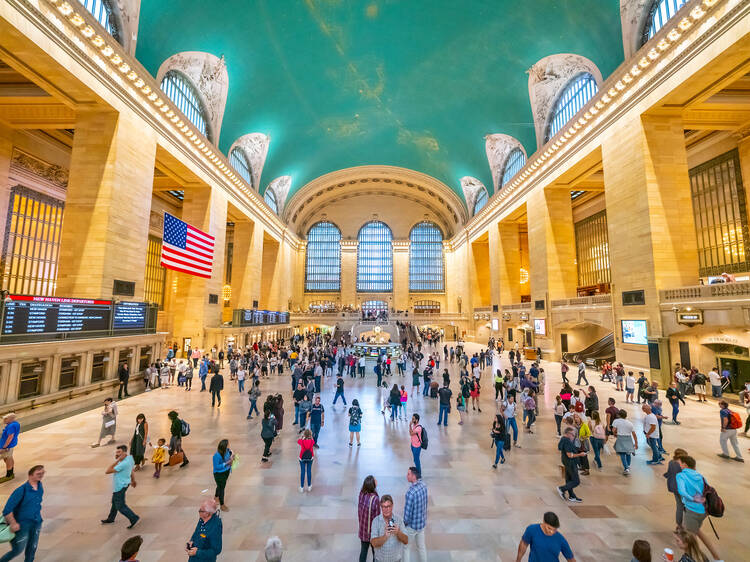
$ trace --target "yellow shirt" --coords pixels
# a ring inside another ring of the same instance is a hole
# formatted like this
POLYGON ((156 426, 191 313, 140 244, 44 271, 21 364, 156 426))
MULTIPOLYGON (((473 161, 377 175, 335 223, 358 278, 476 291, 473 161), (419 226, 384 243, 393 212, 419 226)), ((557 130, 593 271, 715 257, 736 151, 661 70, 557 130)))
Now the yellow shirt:
POLYGON ((582 423, 582 424, 579 431, 579 437, 582 441, 585 439, 589 438, 591 435, 591 431, 587 423, 582 423))
POLYGON ((163 447, 157 446, 154 451, 152 458, 152 462, 155 464, 161 463, 165 463, 167 459, 166 451, 163 447))

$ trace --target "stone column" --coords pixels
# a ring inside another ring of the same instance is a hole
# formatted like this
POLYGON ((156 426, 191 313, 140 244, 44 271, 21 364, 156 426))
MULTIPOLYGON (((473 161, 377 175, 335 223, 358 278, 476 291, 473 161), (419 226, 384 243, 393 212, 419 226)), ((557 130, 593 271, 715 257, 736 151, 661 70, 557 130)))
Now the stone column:
MULTIPOLYGON (((659 295, 660 290, 698 284, 698 264, 694 222, 682 120, 676 116, 643 116, 639 118, 621 119, 602 144, 605 191, 609 236, 609 246, 617 359, 630 366, 649 370, 649 357, 647 345, 622 344, 620 319, 647 320, 648 338, 659 338, 662 334, 659 295), (645 306, 623 306, 622 292, 644 290, 645 306)), ((661 365, 667 375, 671 365, 661 365)))
POLYGON ((499 288, 499 301, 501 305, 520 302, 520 275, 521 259, 519 225, 514 222, 499 222, 498 229, 497 258, 499 265, 498 270, 493 270, 493 278, 497 277, 499 288))
POLYGON ((249 221, 235 221, 234 234, 233 259, 231 284, 232 290, 231 300, 233 309, 246 308, 252 308, 253 302, 260 300, 260 292, 263 246, 263 229, 262 225, 249 221))
POLYGON ((71 297, 111 298, 114 279, 135 282, 135 298, 142 298, 143 292, 157 135, 131 114, 100 111, 79 111, 71 158, 70 176, 66 199, 58 269, 56 295, 71 297))
POLYGON ((393 306, 395 310, 407 310, 409 303, 409 258, 410 242, 407 240, 403 241, 393 241, 393 306))
POLYGON ((266 237, 263 242, 262 262, 261 267, 262 271, 261 280, 261 295, 260 304, 261 308, 269 310, 278 310, 278 305, 277 298, 279 286, 278 285, 280 273, 280 245, 274 238, 266 237))
POLYGON ((534 344, 553 356, 556 360, 559 356, 559 341, 551 326, 551 320, 548 311, 550 302, 555 299, 576 297, 577 275, 575 241, 570 192, 566 190, 556 189, 538 189, 530 194, 527 200, 528 233, 532 313, 529 322, 533 326, 533 318, 545 319, 546 336, 535 336, 534 344), (543 306, 537 310, 536 301, 543 301, 543 306))
POLYGON ((192 347, 201 349, 205 347, 204 328, 219 326, 221 321, 221 290, 223 284, 227 211, 227 201, 224 195, 219 189, 208 187, 186 189, 182 213, 182 220, 195 227, 215 237, 213 266, 211 279, 207 279, 183 273, 176 273, 177 287, 174 314, 174 334, 180 345, 185 337, 192 337, 192 347), (217 295, 216 303, 209 303, 209 295, 217 295))
POLYGON ((349 304, 356 304, 356 281, 357 259, 357 248, 358 242, 355 240, 341 240, 341 304, 345 306, 349 304))

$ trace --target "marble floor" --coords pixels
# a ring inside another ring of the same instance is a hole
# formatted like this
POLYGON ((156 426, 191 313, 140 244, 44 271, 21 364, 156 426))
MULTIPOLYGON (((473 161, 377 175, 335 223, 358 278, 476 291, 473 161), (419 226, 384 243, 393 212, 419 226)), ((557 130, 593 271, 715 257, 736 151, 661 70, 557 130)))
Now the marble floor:
MULTIPOLYGON (((16 453, 17 479, 0 487, 0 500, 5 501, 30 466, 40 462, 46 467, 43 529, 37 559, 41 561, 118 560, 120 543, 133 534, 143 535, 140 562, 184 560, 184 546, 194 528, 201 497, 213 496, 211 457, 220 438, 227 438, 242 462, 229 479, 226 500, 232 510, 223 514, 224 542, 223 561, 263 561, 262 549, 268 536, 278 535, 286 547, 285 561, 309 561, 322 554, 328 562, 357 560, 358 551, 356 500, 364 476, 375 474, 379 493, 393 495, 397 512, 402 514, 407 468, 412 462, 406 421, 392 423, 381 416, 372 373, 366 379, 346 380, 346 400, 358 398, 364 410, 361 448, 349 448, 346 409, 341 403, 332 407, 333 385, 329 379, 322 392, 327 417, 313 471, 313 491, 300 495, 297 436, 290 404, 270 463, 262 464, 259 421, 246 422, 247 399, 228 381, 221 408, 210 408, 210 394, 173 388, 146 393, 121 401, 117 437, 127 444, 137 413, 146 414, 153 438, 168 437, 167 411, 175 408, 193 427, 184 447, 192 463, 185 469, 165 469, 160 480, 151 478, 152 470, 136 473, 138 487, 128 492, 128 504, 143 518, 132 532, 121 515, 114 526, 99 525, 109 508, 111 478, 103 473, 114 455, 114 447, 89 448, 99 431, 100 417, 98 409, 22 433, 16 453)), ((561 378, 557 364, 546 364, 547 390, 540 402, 540 414, 534 435, 520 434, 522 448, 511 451, 508 462, 493 471, 489 432, 495 410, 488 369, 484 376, 483 413, 470 412, 462 427, 454 410, 448 428, 437 427, 437 401, 419 396, 409 400, 407 411, 420 413, 429 432, 429 449, 422 454, 424 479, 430 495, 426 541, 429 561, 514 561, 518 541, 526 524, 538 522, 545 511, 555 510, 578 561, 630 560, 630 547, 637 537, 650 541, 657 561, 664 546, 672 546, 674 499, 666 490, 663 467, 647 467, 644 448, 639 449, 630 478, 622 476, 617 456, 604 457, 604 471, 593 470, 577 491, 585 503, 571 506, 557 496, 559 456, 551 406, 561 378)), ((717 458, 719 417, 717 405, 688 402, 681 415, 682 426, 665 425, 665 449, 683 447, 696 457, 699 471, 715 486, 727 505, 724 518, 715 521, 725 561, 747 560, 750 537, 742 531, 750 501, 745 493, 749 466, 717 458)), ((263 393, 289 391, 288 375, 262 382, 263 393)), ((624 406, 624 395, 597 380, 601 405, 612 395, 624 406)), ((628 404, 629 416, 640 430, 641 410, 628 404)), ((741 437, 742 448, 746 452, 750 441, 741 437)), ((480 347, 468 344, 469 352, 480 347)))

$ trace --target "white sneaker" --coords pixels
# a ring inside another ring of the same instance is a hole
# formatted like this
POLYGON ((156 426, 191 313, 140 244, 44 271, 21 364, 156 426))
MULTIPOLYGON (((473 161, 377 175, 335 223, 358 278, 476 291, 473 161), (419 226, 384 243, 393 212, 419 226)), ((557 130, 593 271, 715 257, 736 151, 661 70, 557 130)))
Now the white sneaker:
POLYGON ((309 493, 312 489, 312 487, 310 484, 307 488, 307 490, 309 493))
POLYGON ((304 492, 304 489, 301 485, 299 488, 299 492, 302 493, 304 492))

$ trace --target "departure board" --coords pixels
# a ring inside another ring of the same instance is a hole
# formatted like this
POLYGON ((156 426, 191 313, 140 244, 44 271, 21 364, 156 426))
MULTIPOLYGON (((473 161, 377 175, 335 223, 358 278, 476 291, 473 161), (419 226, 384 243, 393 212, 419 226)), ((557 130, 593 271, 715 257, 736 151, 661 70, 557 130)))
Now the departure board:
POLYGON ((239 325, 244 326, 259 326, 279 324, 285 324, 289 323, 289 312, 281 312, 250 309, 241 309, 235 311, 235 324, 239 319, 239 325))
POLYGON ((49 297, 21 296, 14 295, 8 297, 4 305, 5 311, 2 324, 2 335, 55 334, 70 332, 107 331, 110 327, 112 310, 111 301, 49 297))
POLYGON ((114 306, 113 330, 134 329, 145 329, 147 320, 147 303, 141 302, 117 302, 114 306))

